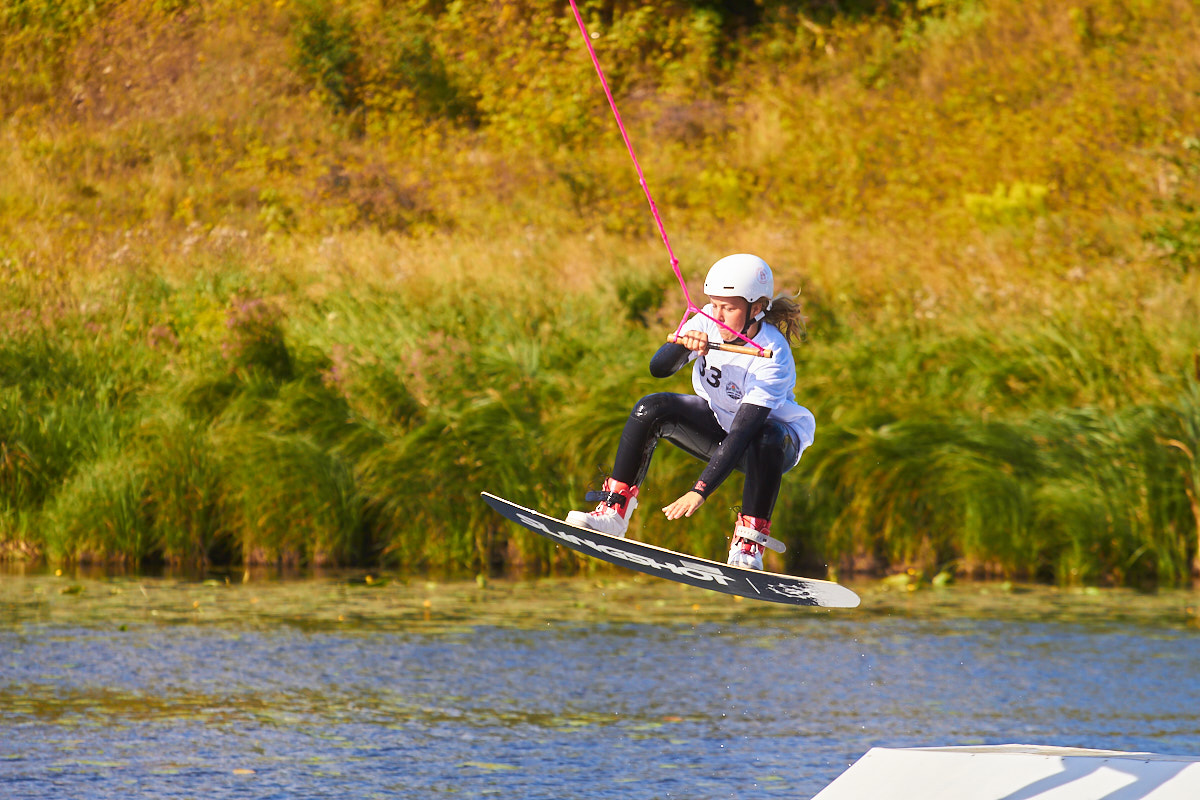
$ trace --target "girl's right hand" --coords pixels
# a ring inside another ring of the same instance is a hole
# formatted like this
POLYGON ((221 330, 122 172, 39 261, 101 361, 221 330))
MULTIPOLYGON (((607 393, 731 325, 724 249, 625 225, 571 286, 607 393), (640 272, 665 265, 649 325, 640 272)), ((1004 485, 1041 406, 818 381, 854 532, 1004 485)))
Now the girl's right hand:
POLYGON ((703 355, 707 353, 709 349, 709 340, 707 334, 697 331, 688 331, 681 335, 673 338, 674 342, 703 355))

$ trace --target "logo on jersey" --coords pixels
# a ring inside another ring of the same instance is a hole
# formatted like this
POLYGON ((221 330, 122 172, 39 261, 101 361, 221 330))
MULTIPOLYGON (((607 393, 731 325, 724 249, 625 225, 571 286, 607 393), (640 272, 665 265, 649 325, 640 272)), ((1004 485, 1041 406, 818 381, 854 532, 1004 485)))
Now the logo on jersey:
POLYGON ((743 392, 741 388, 736 382, 731 381, 726 384, 726 393, 729 398, 735 401, 740 401, 743 396, 743 392))

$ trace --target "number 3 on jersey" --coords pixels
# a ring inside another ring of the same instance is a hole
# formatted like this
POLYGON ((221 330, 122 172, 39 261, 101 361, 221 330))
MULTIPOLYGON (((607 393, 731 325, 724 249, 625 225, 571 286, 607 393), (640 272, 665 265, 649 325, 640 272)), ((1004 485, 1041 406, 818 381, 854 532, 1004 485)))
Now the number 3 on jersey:
POLYGON ((722 373, 720 367, 708 367, 706 361, 702 359, 700 366, 700 374, 711 387, 718 388, 721 386, 720 379, 722 373))

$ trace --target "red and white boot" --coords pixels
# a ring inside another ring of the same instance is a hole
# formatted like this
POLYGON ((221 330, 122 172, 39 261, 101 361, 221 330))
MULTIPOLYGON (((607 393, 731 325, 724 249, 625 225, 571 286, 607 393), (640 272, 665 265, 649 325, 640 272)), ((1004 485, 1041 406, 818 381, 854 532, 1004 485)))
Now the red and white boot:
POLYGON ((627 530, 629 518, 637 506, 638 487, 621 482, 610 477, 605 480, 602 492, 589 492, 584 498, 589 501, 598 500, 599 504, 593 512, 572 511, 567 514, 566 522, 610 535, 623 538, 627 530))
POLYGON ((763 553, 769 543, 783 544, 769 536, 770 520, 739 514, 727 562, 731 566, 763 571, 763 553))

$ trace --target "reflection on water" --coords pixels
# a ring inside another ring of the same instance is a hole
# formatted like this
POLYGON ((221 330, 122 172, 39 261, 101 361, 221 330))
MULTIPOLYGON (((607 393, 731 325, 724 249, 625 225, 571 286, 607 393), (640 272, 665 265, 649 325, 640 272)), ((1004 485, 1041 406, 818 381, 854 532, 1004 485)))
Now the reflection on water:
POLYGON ((423 797, 504 795, 523 798, 811 797, 872 746, 1024 742, 1200 755, 1200 642, 1195 625, 1196 594, 1014 592, 970 585, 939 593, 889 594, 862 587, 862 609, 830 612, 757 604, 649 579, 437 584, 384 579, 231 582, 7 576, 0 579, 0 795, 7 797, 423 797))

